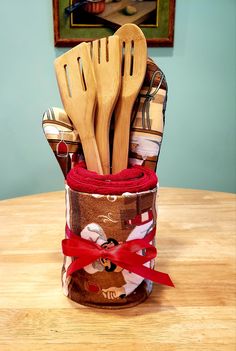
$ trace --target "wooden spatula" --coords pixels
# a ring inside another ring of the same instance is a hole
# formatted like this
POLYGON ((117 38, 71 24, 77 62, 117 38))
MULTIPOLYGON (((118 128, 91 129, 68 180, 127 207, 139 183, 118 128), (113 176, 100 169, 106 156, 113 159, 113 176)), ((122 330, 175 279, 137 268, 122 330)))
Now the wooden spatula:
POLYGON ((129 23, 124 25, 115 32, 115 35, 119 36, 123 52, 121 92, 115 109, 114 139, 113 142, 112 169, 113 174, 118 172, 127 167, 128 161, 129 138, 130 130, 130 122, 133 105, 139 92, 145 76, 147 59, 147 46, 144 34, 138 26, 129 23))
POLYGON ((95 77, 91 58, 88 45, 85 43, 81 43, 75 47, 59 57, 55 61, 55 67, 58 84, 61 97, 65 110, 79 134, 87 167, 90 170, 102 174, 102 168, 98 150, 95 138, 94 127, 94 114, 97 101, 97 90, 95 77))
POLYGON ((95 135, 104 174, 110 174, 110 158, 109 137, 110 123, 113 111, 119 95, 121 83, 121 50, 119 37, 114 35, 107 38, 96 40, 90 43, 91 54, 94 68, 97 85, 97 94, 98 100, 95 123, 95 135))

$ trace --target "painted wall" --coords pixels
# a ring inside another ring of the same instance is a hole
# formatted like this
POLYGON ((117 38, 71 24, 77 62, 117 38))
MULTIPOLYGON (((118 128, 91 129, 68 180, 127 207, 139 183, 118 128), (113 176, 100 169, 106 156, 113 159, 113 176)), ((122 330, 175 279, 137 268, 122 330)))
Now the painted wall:
MULTIPOLYGON (((235 0, 177 0, 176 10, 175 43, 174 48, 149 48, 149 54, 165 72, 169 85, 169 98, 167 108, 165 135, 158 170, 161 186, 186 187, 232 192, 236 192, 236 142, 235 138, 236 126, 235 86, 236 68, 236 4, 235 0)), ((30 0, 7 2, 1 2, 0 40, 1 46, 0 65, 1 147, 0 198, 6 198, 35 193, 59 190, 63 188, 63 178, 52 153, 43 135, 41 128, 42 113, 50 106, 61 106, 54 73, 53 64, 54 58, 66 50, 53 47, 53 30, 51 1, 47 0, 34 1, 30 0)))

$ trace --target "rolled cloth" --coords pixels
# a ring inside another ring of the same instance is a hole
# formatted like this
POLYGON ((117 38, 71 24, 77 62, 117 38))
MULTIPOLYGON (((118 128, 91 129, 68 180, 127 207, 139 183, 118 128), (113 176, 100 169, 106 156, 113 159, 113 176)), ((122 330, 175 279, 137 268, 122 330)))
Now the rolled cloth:
POLYGON ((87 170, 84 162, 81 162, 76 166, 72 169, 71 169, 66 178, 68 186, 73 190, 86 193, 106 195, 120 195, 126 192, 133 193, 141 192, 153 189, 157 186, 158 179, 156 173, 150 169, 137 165, 130 168, 122 170, 122 171, 116 174, 108 175, 100 175, 95 172, 89 171, 87 170))

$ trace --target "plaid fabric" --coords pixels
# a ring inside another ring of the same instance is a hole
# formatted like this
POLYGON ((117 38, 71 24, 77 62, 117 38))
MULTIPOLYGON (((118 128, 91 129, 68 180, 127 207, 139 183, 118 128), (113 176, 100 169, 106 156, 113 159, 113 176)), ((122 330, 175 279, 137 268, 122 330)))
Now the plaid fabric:
POLYGON ((145 166, 155 171, 156 170, 162 141, 165 118, 165 112, 167 96, 167 84, 163 72, 150 60, 148 60, 146 76, 142 87, 133 110, 133 112, 130 138, 129 159, 129 165, 137 164, 145 166))
POLYGON ((54 107, 48 109, 43 115, 42 125, 44 133, 53 152, 58 162, 65 177, 69 171, 78 161, 83 159, 82 151, 82 147, 80 143, 79 136, 77 132, 73 127, 72 123, 67 115, 64 110, 59 108, 54 107))

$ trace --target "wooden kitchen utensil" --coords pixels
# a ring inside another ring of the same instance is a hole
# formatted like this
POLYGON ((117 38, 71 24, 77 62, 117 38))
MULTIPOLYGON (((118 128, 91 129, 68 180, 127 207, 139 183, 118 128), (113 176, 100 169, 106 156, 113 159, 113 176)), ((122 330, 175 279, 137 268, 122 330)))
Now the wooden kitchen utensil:
POLYGON ((104 174, 110 174, 110 156, 109 137, 110 123, 113 111, 119 95, 121 83, 121 53, 120 40, 118 36, 114 35, 107 38, 103 38, 89 43, 90 47, 97 86, 97 95, 98 101, 96 115, 95 132, 96 140, 104 174))
POLYGON ((94 115, 97 99, 97 90, 95 77, 91 58, 88 45, 85 43, 81 43, 56 59, 54 64, 60 93, 65 110, 79 134, 87 167, 87 169, 102 174, 102 168, 94 132, 94 115))
POLYGON ((123 52, 122 73, 121 91, 115 110, 114 138, 113 143, 112 168, 112 174, 116 173, 127 167, 128 161, 129 140, 131 115, 133 106, 143 82, 146 70, 147 56, 147 46, 145 36, 139 27, 129 23, 124 25, 115 32, 115 35, 118 35, 120 39, 123 52))

